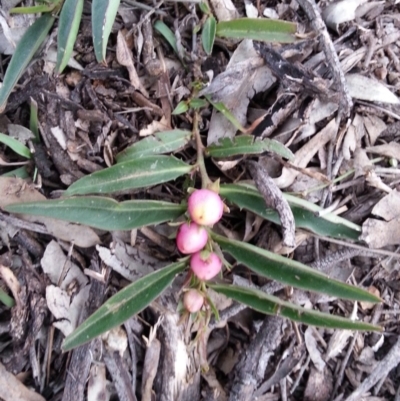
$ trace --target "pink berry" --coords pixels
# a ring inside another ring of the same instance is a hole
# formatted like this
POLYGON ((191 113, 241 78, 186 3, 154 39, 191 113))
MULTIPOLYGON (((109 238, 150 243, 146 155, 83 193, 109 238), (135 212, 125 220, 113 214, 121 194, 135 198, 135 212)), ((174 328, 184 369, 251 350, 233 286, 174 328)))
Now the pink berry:
POLYGON ((180 252, 184 254, 189 254, 197 252, 203 249, 206 244, 208 240, 208 234, 205 228, 200 226, 195 223, 191 222, 190 224, 184 223, 180 226, 177 234, 176 241, 177 246, 180 252))
POLYGON ((200 225, 210 226, 214 224, 220 220, 222 216, 224 206, 222 201, 219 195, 213 191, 207 189, 195 190, 189 197, 188 200, 188 211, 191 218, 194 222, 200 225))
POLYGON ((183 303, 187 311, 191 312, 189 313, 194 313, 199 311, 203 305, 204 301, 204 300, 203 296, 196 290, 192 289, 185 293, 183 299, 183 303))
POLYGON ((209 280, 216 276, 220 272, 222 267, 222 263, 219 257, 214 253, 210 253, 204 260, 202 257, 201 252, 196 252, 198 253, 193 254, 190 260, 190 266, 194 274, 201 280, 209 280))

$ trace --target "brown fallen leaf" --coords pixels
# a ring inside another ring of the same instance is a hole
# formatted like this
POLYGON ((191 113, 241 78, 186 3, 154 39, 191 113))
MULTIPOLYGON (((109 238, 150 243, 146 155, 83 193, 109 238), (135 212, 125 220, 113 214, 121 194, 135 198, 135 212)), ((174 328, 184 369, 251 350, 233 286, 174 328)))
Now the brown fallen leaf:
POLYGON ((377 203, 372 210, 373 214, 378 217, 382 217, 384 220, 389 221, 395 218, 400 217, 400 192, 394 190, 388 194, 377 203))
POLYGON ((400 160, 400 144, 396 142, 391 142, 387 144, 386 144, 369 147, 366 148, 366 151, 369 152, 383 156, 394 158, 398 160, 400 160))
POLYGON ((400 245, 400 217, 387 222, 371 218, 366 220, 362 227, 362 234, 360 237, 360 239, 365 241, 370 248, 381 248, 388 245, 400 245))
POLYGON ((133 56, 131 51, 129 48, 125 38, 122 32, 123 31, 119 31, 117 36, 117 40, 116 55, 118 63, 127 68, 129 76, 130 81, 132 85, 135 89, 140 90, 146 97, 150 96, 146 90, 143 86, 140 80, 134 65, 133 56))

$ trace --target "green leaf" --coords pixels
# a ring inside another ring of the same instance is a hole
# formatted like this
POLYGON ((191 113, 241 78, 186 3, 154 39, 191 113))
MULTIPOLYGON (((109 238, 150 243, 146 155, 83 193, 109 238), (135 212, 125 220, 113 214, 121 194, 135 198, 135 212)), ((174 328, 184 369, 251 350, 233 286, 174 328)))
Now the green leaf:
POLYGON ((241 18, 236 20, 226 21, 222 21, 217 24, 217 36, 220 36, 228 38, 245 39, 251 39, 259 41, 273 42, 286 43, 290 43, 296 40, 295 35, 297 28, 296 24, 284 21, 252 18, 241 18))
POLYGON ((172 282, 177 274, 181 272, 185 269, 187 262, 185 261, 178 262, 156 271, 138 280, 124 288, 112 297, 65 339, 62 348, 66 351, 88 342, 96 337, 117 326, 120 325, 134 315, 140 312, 162 293, 172 282))
MULTIPOLYGON (((360 234, 360 230, 355 229, 357 227, 350 227, 345 219, 336 219, 335 222, 330 221, 329 213, 320 217, 315 214, 315 212, 308 210, 295 204, 295 197, 289 195, 284 193, 283 196, 289 203, 295 219, 295 223, 296 227, 306 229, 319 235, 335 238, 357 240, 360 234)), ((228 184, 223 184, 220 188, 220 195, 227 199, 231 203, 236 204, 239 208, 243 208, 256 214, 267 220, 280 225, 280 220, 277 212, 271 209, 267 208, 264 200, 261 194, 255 188, 246 185, 228 184)), ((339 217, 335 215, 335 218, 339 217)))
POLYGON ((23 7, 19 7, 10 9, 9 13, 22 14, 32 14, 50 12, 54 10, 55 6, 56 5, 35 5, 37 6, 23 7))
POLYGON ((154 25, 154 29, 157 31, 165 38, 172 48, 177 54, 179 53, 175 36, 171 29, 163 22, 161 21, 156 21, 154 25))
POLYGON ((171 131, 163 131, 147 137, 135 143, 117 155, 116 159, 118 163, 141 158, 147 156, 178 151, 188 144, 192 135, 191 131, 188 131, 176 129, 171 131))
POLYGON ((202 35, 201 33, 203 47, 207 55, 210 55, 212 52, 214 42, 216 33, 216 21, 215 17, 211 15, 207 19, 204 24, 202 30, 202 35))
POLYGON ((210 10, 208 6, 205 2, 200 2, 199 5, 200 10, 204 13, 207 14, 211 13, 210 12, 210 10))
POLYGON ((224 158, 238 155, 251 154, 260 154, 268 151, 273 152, 281 156, 290 160, 294 157, 293 153, 281 143, 275 140, 268 139, 258 140, 250 135, 244 135, 242 136, 237 136, 233 139, 227 138, 223 138, 218 144, 214 144, 205 149, 208 155, 215 158, 224 158))
POLYGON ((31 153, 29 149, 19 141, 16 139, 7 135, 0 133, 0 142, 6 145, 12 149, 15 153, 19 154, 19 155, 29 159, 31 158, 31 153))
POLYGON ((173 115, 178 115, 186 112, 189 108, 189 107, 186 101, 180 101, 173 111, 172 114, 173 115))
POLYGON ((196 109, 202 108, 208 106, 208 102, 206 100, 198 98, 195 98, 190 100, 189 105, 191 108, 196 109))
POLYGON ((26 166, 23 166, 3 174, 1 174, 1 177, 15 177, 23 179, 29 178, 29 175, 26 169, 26 166))
POLYGON ((29 127, 35 136, 34 142, 39 143, 40 141, 39 131, 38 124, 38 107, 36 102, 32 97, 30 100, 30 118, 29 127))
POLYGON ((9 64, 3 81, 3 85, 0 89, 0 112, 2 112, 5 108, 8 97, 21 76, 46 37, 54 22, 55 18, 50 14, 46 13, 36 20, 27 30, 18 44, 9 64))
POLYGON ((107 44, 110 33, 117 14, 118 8, 121 0, 92 0, 92 29, 93 41, 96 58, 98 62, 105 62, 107 44))
POLYGON ((307 309, 301 307, 282 300, 274 296, 269 295, 259 290, 239 287, 231 285, 213 284, 208 284, 212 289, 227 296, 260 312, 265 314, 283 316, 291 320, 314 326, 329 328, 369 331, 382 331, 381 327, 366 323, 353 321, 349 319, 324 313, 318 311, 307 309))
POLYGON ((127 161, 91 174, 80 179, 71 185, 65 193, 68 196, 82 194, 98 193, 103 194, 155 185, 173 180, 182 175, 191 171, 191 166, 172 156, 160 156, 159 155, 145 157, 137 160, 127 161))
POLYGON ((222 114, 223 114, 226 119, 232 123, 232 124, 235 128, 243 133, 247 132, 246 131, 244 127, 241 124, 225 105, 223 102, 213 102, 211 98, 211 96, 207 95, 205 97, 210 103, 216 109, 222 114))
POLYGON ((12 298, 7 294, 0 288, 0 302, 1 302, 6 306, 10 308, 14 306, 15 304, 15 302, 13 298, 12 298))
POLYGON ((223 251, 227 252, 236 259, 236 261, 243 264, 253 271, 263 276, 300 289, 322 293, 339 298, 371 302, 380 302, 379 298, 362 289, 352 286, 330 278, 323 274, 299 262, 293 260, 257 247, 253 245, 230 239, 212 233, 212 238, 218 243, 223 251))
POLYGON ((84 0, 65 0, 60 14, 57 41, 57 60, 56 69, 59 74, 61 73, 67 65, 71 57, 74 45, 76 40, 83 11, 83 4, 84 0))
POLYGON ((148 200, 134 200, 118 202, 110 198, 90 196, 88 197, 82 197, 24 203, 13 204, 3 207, 9 212, 49 217, 90 226, 96 228, 109 231, 116 230, 127 230, 160 223, 173 220, 177 218, 185 212, 185 206, 162 201, 148 200))

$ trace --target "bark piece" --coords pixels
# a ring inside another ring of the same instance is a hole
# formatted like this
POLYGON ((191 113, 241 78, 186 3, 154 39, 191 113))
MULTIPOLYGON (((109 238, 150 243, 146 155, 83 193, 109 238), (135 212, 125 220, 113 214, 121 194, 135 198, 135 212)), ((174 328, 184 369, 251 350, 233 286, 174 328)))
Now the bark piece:
POLYGON ((295 247, 295 223, 293 214, 287 201, 283 198, 282 193, 268 174, 266 169, 260 164, 252 161, 248 161, 248 168, 255 182, 257 188, 264 198, 266 205, 276 210, 279 215, 282 227, 283 235, 283 244, 288 247, 295 247))

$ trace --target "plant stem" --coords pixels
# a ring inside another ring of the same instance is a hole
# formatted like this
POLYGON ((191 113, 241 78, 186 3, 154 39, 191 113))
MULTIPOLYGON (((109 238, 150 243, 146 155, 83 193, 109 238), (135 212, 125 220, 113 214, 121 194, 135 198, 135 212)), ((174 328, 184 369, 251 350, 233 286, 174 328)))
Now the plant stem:
POLYGON ((200 171, 201 178, 202 182, 202 188, 205 189, 209 187, 212 183, 209 177, 205 166, 204 159, 204 147, 201 140, 200 133, 198 128, 199 118, 198 112, 195 112, 193 122, 193 129, 192 131, 196 142, 197 154, 197 165, 200 171))

